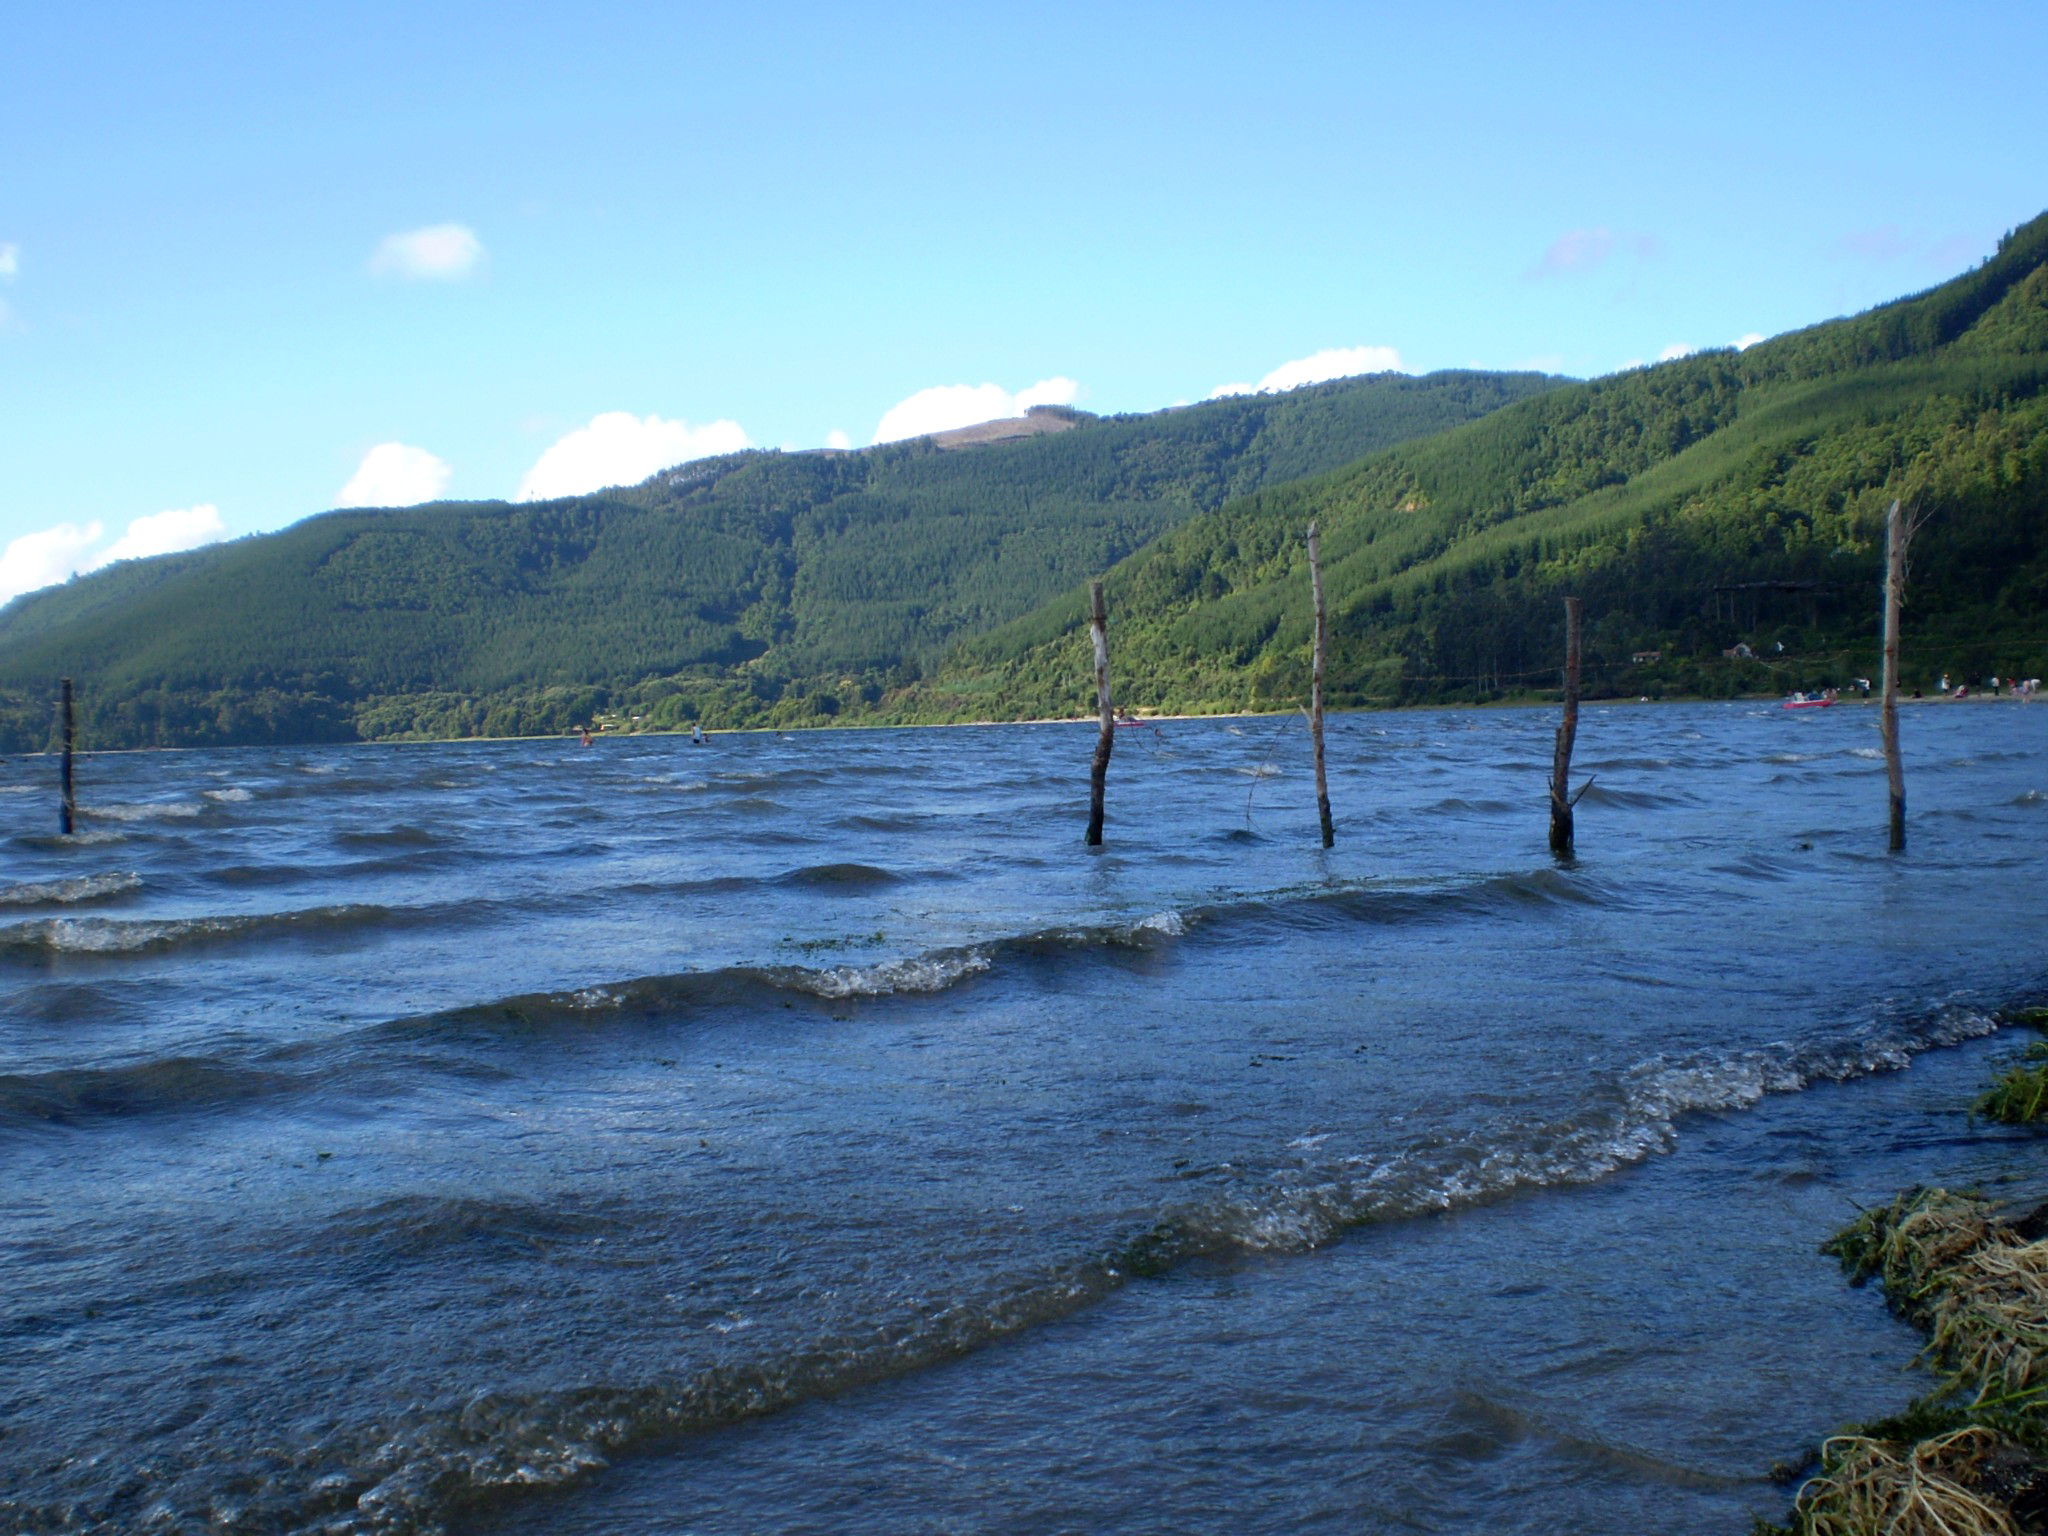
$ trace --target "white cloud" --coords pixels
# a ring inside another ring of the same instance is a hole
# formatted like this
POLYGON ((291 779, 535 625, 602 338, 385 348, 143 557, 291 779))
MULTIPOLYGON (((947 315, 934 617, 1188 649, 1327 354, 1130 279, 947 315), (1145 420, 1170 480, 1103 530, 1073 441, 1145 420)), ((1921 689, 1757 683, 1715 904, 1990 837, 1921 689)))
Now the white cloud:
POLYGON ((826 434, 824 446, 830 449, 844 451, 852 447, 850 436, 844 431, 839 429, 833 429, 826 434))
POLYGON ((1750 347, 1765 340, 1765 334, 1756 332, 1749 332, 1738 338, 1733 344, 1738 350, 1746 350, 1750 347))
POLYGON ((1696 349, 1688 343, 1675 342, 1663 348, 1658 355, 1659 362, 1678 360, 1692 355, 1696 349))
POLYGON ((526 501, 578 494, 610 486, 635 483, 663 469, 694 459, 740 451, 753 445, 744 430, 733 420, 719 420, 700 426, 650 415, 640 419, 627 412, 606 412, 561 437, 544 452, 520 482, 515 499, 526 501))
POLYGON ((996 384, 935 386, 916 392, 890 408, 881 419, 873 438, 874 443, 892 442, 1021 415, 1034 405, 1071 404, 1079 397, 1079 384, 1068 378, 1057 376, 1039 381, 1013 394, 996 384))
POLYGON ((470 276, 481 262, 485 251, 473 230, 461 224, 446 223, 388 235, 379 243, 368 264, 372 274, 416 280, 459 280, 470 276))
POLYGON ((1015 398, 1017 410, 1023 411, 1039 405, 1072 405, 1080 396, 1080 387, 1076 381, 1060 375, 1038 382, 1019 392, 1015 398))
POLYGON ((337 494, 336 507, 404 507, 436 499, 444 491, 453 471, 448 464, 427 450, 397 442, 378 443, 366 453, 351 479, 337 494))
POLYGON ((1398 349, 1386 345, 1327 349, 1284 363, 1267 374, 1256 384, 1235 383, 1219 386, 1210 392, 1209 399, 1260 392, 1281 392, 1314 383, 1366 374, 1405 371, 1398 349))
POLYGON ((67 523, 17 537, 0 550, 0 604, 20 594, 60 582, 81 569, 88 553, 103 537, 103 525, 96 521, 81 526, 67 523))
POLYGON ((132 519, 123 535, 112 545, 94 557, 84 569, 93 570, 117 561, 185 551, 222 540, 228 535, 216 505, 199 504, 189 508, 173 509, 132 519))
POLYGON ((119 539, 100 549, 106 528, 98 519, 82 525, 66 523, 18 537, 0 551, 0 603, 118 561, 189 550, 222 539, 228 533, 215 506, 202 504, 133 518, 119 539))
POLYGON ((19 275, 19 246, 14 243, 0 243, 0 280, 11 280, 19 275))

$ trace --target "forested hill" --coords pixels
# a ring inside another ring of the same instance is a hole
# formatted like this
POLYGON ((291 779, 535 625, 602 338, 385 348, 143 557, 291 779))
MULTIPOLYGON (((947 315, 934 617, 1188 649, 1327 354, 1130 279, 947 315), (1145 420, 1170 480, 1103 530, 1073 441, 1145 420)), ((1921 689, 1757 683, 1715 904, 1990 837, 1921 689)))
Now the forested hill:
MULTIPOLYGON (((1586 601, 1589 676, 1597 693, 1716 693, 1812 686, 1875 676, 1883 508, 1899 495, 1927 518, 1915 541, 1905 626, 1907 685, 1931 685, 1938 674, 2048 676, 2048 215, 2010 234, 1984 265, 1930 292, 1748 348, 1713 352, 1545 393, 1467 425, 1310 480, 1269 488, 1190 521, 1120 564, 1107 578, 1119 690, 1128 703, 1177 711, 1293 706, 1306 692, 1310 617, 1303 529, 1321 521, 1333 630, 1332 698, 1346 704, 1497 698, 1556 683, 1562 648, 1562 595, 1586 601)), ((927 719, 1082 712, 1090 699, 1079 589, 959 650, 900 706, 927 719)))
POLYGON ((1459 424, 1558 383, 1539 375, 1450 372, 1420 378, 1381 375, 1125 418, 1085 417, 1061 432, 945 451, 926 439, 856 452, 752 453, 682 466, 638 486, 536 504, 448 504, 325 513, 271 535, 113 567, 0 608, 0 751, 38 748, 48 739, 55 679, 78 679, 85 741, 103 747, 555 731, 609 709, 670 725, 701 717, 714 724, 814 722, 908 684, 950 643, 1020 616, 1188 519, 1263 486, 1330 469, 1381 448, 1459 424))

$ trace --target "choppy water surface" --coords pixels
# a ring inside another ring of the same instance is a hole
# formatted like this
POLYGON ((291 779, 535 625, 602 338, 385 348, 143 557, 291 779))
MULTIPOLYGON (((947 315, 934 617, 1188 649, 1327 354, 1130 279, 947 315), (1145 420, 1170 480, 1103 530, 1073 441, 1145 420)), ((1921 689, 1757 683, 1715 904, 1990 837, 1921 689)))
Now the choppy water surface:
POLYGON ((1720 706, 1596 708, 1581 729, 1581 861, 1560 869, 1544 853, 1545 711, 1347 716, 1331 725, 1339 848, 1318 850, 1299 721, 1188 722, 1119 733, 1107 849, 1080 848, 1089 729, 1048 727, 510 743, 118 755, 81 764, 82 834, 57 839, 48 760, 0 763, 0 1528, 31 1531, 608 1533, 1046 1530, 1735 1532, 1788 1497, 1767 1473, 1842 1421, 1903 1403, 1914 1341, 1870 1296, 1849 1294, 1812 1248, 1851 1208, 1916 1180, 2028 1181, 2041 1165, 2034 1140, 1967 1126, 1961 1111, 2001 1053, 1990 1010, 2039 994, 2048 921, 2048 709, 1986 703, 1907 712, 1913 847, 1888 857, 1871 711, 1720 706))

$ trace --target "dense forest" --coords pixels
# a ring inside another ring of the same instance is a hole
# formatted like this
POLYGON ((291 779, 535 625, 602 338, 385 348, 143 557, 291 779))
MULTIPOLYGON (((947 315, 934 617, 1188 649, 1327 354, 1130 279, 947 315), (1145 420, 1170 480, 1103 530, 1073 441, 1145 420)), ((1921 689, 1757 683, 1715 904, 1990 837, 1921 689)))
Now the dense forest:
POLYGON ((954 642, 1023 616, 1187 520, 1263 487, 1328 470, 1386 446, 1437 432, 1556 385, 1542 376, 1452 372, 1417 378, 1389 374, 1116 419, 1073 414, 1070 429, 1022 440, 945 450, 927 438, 858 452, 750 453, 684 465, 636 486, 537 504, 450 504, 326 513, 271 535, 113 567, 0 608, 0 750, 34 750, 49 740, 55 679, 78 679, 83 740, 100 747, 557 732, 607 712, 653 725, 815 722, 871 709, 918 680, 954 642))
MULTIPOLYGON (((1108 573, 1120 697, 1137 706, 1183 712, 1292 706, 1305 692, 1310 621, 1303 530, 1312 519, 1323 525, 1333 635, 1332 700, 1345 705, 1499 699, 1555 685, 1562 646, 1562 595, 1586 601, 1589 680, 1595 693, 1717 695, 1848 683, 1875 675, 1883 510, 1897 496, 1926 519, 1912 548, 1905 683, 2048 673, 2048 215, 2011 234, 1983 266, 1928 293, 1747 348, 1712 352, 1542 394, 1456 429, 1391 449, 1325 475, 1263 489, 1167 533, 1108 573)), ((965 639, 941 670, 896 700, 899 713, 934 719, 1070 714, 1087 709, 1091 688, 1079 637, 1084 601, 1078 588, 988 635, 965 639)))
POLYGON ((1309 622, 1303 529, 1321 522, 1333 626, 1332 702, 1350 706, 1526 697, 1556 683, 1563 594, 1585 599, 1591 692, 1707 696, 1849 683, 1874 674, 1882 511, 1897 496, 1925 519, 1911 553, 1906 682, 2048 673, 2048 215, 2015 231, 1975 270, 1926 293, 1739 350, 1710 352, 1585 383, 1483 373, 1372 377, 1131 417, 1094 419, 1027 439, 948 449, 928 439, 855 452, 753 453, 685 465, 636 486, 534 505, 476 504, 326 513, 273 535, 113 568, 0 608, 0 751, 46 744, 56 677, 78 678, 89 746, 553 733, 601 716, 641 728, 1012 718, 1085 712, 1091 687, 1081 630, 1084 582, 1107 571, 1119 697, 1140 708, 1187 712, 1293 707, 1306 689, 1309 622))

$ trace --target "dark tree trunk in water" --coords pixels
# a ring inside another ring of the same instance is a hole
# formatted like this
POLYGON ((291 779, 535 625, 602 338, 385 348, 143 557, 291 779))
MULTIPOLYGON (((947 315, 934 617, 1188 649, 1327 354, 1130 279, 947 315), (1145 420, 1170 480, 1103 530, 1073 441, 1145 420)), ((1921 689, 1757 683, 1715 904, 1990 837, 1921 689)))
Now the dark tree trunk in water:
POLYGON ((1880 728, 1888 787, 1890 851, 1899 852, 1905 848, 1905 799, 1897 720, 1900 611, 1906 572, 1906 545, 1911 533, 1902 520, 1900 501, 1892 500, 1886 516, 1887 561, 1883 592, 1883 639, 1880 728))
POLYGON ((62 743, 60 777, 61 796, 60 815, 60 830, 63 835, 70 835, 74 832, 75 812, 75 794, 73 762, 75 739, 74 696, 72 679, 64 678, 61 685, 62 743))
POLYGON ((1086 846, 1098 846, 1102 844, 1106 777, 1114 743, 1114 718, 1109 679, 1106 611, 1102 583, 1096 580, 1090 584, 1091 616, 1090 622, 1099 717, 1099 734, 1091 770, 1091 806, 1086 838, 1086 846))
POLYGON ((1576 596, 1565 598, 1567 625, 1563 712, 1556 734, 1550 796, 1549 844, 1554 856, 1569 857, 1574 853, 1574 802, 1569 792, 1570 765, 1574 748, 1580 699, 1582 601, 1576 596))
POLYGON ((1324 693, 1327 641, 1327 624, 1317 525, 1311 522, 1306 533, 1311 576, 1314 616, 1311 703, 1310 711, 1316 793, 1322 844, 1327 849, 1334 844, 1333 822, 1327 787, 1324 735, 1324 693))

